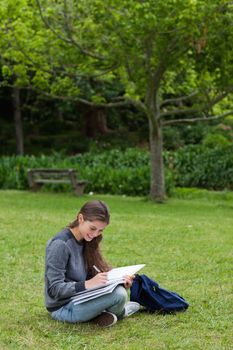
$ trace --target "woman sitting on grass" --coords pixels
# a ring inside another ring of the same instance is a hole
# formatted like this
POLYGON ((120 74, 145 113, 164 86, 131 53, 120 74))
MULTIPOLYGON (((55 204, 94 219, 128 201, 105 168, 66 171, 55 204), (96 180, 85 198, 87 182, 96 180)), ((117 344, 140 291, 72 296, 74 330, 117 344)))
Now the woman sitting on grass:
POLYGON ((60 321, 73 323, 90 321, 91 320, 100 326, 107 327, 116 323, 117 319, 121 319, 138 311, 140 307, 139 303, 131 302, 127 302, 127 292, 125 288, 130 288, 132 284, 132 278, 126 275, 124 285, 118 285, 113 292, 80 304, 75 304, 72 298, 76 293, 102 285, 107 283, 107 273, 110 269, 110 267, 103 258, 100 252, 99 246, 104 228, 109 224, 110 215, 106 204, 101 201, 95 200, 86 203, 80 210, 75 221, 70 224, 53 238, 48 241, 46 249, 45 284, 45 302, 47 310, 51 313, 52 318, 60 321), (100 271, 99 274, 93 266, 97 266, 100 271))

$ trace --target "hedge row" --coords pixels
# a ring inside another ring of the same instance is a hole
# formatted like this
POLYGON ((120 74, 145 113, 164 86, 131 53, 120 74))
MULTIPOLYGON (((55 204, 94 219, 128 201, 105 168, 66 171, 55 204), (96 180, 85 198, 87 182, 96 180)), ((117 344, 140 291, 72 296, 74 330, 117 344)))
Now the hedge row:
MULTIPOLYGON (((43 167, 48 168, 74 168, 78 170, 81 178, 89 180, 86 188, 86 192, 90 192, 133 195, 146 195, 149 193, 150 179, 150 174, 149 155, 147 151, 139 149, 128 149, 124 152, 114 149, 98 153, 88 153, 71 157, 67 157, 57 153, 50 156, 24 156, 0 157, 0 188, 7 189, 27 189, 28 185, 26 175, 27 169, 43 167)), ((233 190, 233 146, 217 149, 209 149, 202 146, 188 146, 175 152, 164 152, 166 180, 166 186, 168 194, 172 192, 173 186, 198 187, 209 189, 221 190, 226 189, 233 190)), ((68 187, 61 185, 54 188, 57 190, 63 190, 68 187)), ((47 186, 51 188, 55 186, 47 186)))
MULTIPOLYGON (((0 188, 7 189, 28 189, 26 173, 28 168, 72 168, 77 169, 80 178, 88 180, 88 184, 85 189, 86 192, 108 193, 115 194, 138 195, 145 195, 149 193, 150 174, 149 167, 149 158, 147 152, 134 149, 129 149, 123 153, 119 150, 115 149, 98 154, 88 153, 71 157, 66 157, 57 153, 51 156, 24 156, 0 157, 0 188)), ((47 188, 52 188, 58 190, 71 189, 66 185, 46 185, 47 188)), ((169 179, 168 182, 168 193, 169 191, 169 179)))
POLYGON ((173 171, 176 186, 185 187, 195 187, 216 190, 225 190, 223 189, 233 190, 233 145, 220 148, 215 148, 211 149, 203 146, 196 146, 190 145, 173 153, 173 171))

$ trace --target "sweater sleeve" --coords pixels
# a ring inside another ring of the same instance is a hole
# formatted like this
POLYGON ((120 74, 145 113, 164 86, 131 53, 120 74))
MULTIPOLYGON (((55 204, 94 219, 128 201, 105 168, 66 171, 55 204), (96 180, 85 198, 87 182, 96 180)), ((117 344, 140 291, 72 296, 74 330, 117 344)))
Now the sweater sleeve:
POLYGON ((66 245, 62 240, 56 240, 51 242, 47 248, 46 257, 46 274, 48 289, 48 294, 53 298, 57 300, 68 298, 72 296, 78 292, 85 290, 85 281, 72 281, 66 282, 65 279, 66 268, 69 257, 69 249, 66 245))

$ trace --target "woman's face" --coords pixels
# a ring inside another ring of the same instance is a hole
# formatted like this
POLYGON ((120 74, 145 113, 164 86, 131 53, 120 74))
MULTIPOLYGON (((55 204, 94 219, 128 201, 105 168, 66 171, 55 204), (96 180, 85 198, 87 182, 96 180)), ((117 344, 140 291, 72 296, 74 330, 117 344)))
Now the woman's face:
POLYGON ((103 231, 107 225, 107 223, 98 220, 92 221, 84 220, 84 219, 81 213, 79 216, 78 237, 81 241, 83 239, 89 242, 90 241, 91 241, 96 237, 97 237, 102 234, 103 231))

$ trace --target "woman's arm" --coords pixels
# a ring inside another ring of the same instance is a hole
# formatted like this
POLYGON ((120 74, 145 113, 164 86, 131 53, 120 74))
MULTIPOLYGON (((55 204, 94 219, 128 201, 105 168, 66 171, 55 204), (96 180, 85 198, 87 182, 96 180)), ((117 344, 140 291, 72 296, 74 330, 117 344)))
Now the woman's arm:
POLYGON ((85 281, 85 288, 88 289, 94 288, 107 283, 108 281, 107 272, 101 272, 97 274, 97 275, 90 279, 85 281))
POLYGON ((65 298, 69 298, 78 292, 85 290, 85 281, 81 281, 79 282, 75 281, 67 282, 65 281, 66 267, 70 256, 69 249, 63 241, 59 240, 56 240, 51 242, 48 246, 46 250, 46 264, 45 277, 47 280, 47 286, 48 294, 53 298, 57 300, 65 298))

